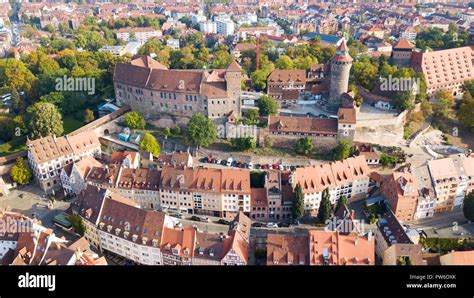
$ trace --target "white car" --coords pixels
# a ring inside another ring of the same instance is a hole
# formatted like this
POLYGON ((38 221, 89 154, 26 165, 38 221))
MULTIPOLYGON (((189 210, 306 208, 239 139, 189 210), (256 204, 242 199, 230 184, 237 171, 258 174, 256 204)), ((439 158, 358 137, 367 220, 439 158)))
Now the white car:
POLYGON ((275 223, 270 222, 268 223, 267 224, 267 228, 278 228, 278 225, 275 223))
POLYGON ((217 159, 217 164, 221 165, 220 164, 222 163, 222 159, 217 159))
POLYGON ((233 161, 233 159, 232 158, 228 158, 227 160, 227 164, 225 165, 230 166, 231 166, 231 165, 233 161))
POLYGON ((177 228, 182 228, 183 226, 181 222, 175 222, 174 226, 177 228))
POLYGON ((200 217, 200 221, 203 222, 209 222, 209 218, 207 217, 200 217))
POLYGON ((252 162, 249 162, 248 165, 248 169, 253 169, 253 167, 254 167, 252 162))
POLYGON ((278 168, 281 172, 282 171, 284 170, 284 166, 280 164, 279 166, 278 164, 278 168))

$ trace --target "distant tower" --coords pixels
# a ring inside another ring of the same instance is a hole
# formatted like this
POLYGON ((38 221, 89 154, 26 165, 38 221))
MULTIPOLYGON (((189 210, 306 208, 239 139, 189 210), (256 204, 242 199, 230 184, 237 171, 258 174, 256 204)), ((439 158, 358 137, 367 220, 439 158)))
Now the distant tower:
POLYGON ((352 64, 352 59, 348 52, 349 52, 345 39, 343 38, 340 44, 336 50, 336 55, 332 59, 331 63, 330 84, 329 94, 328 109, 336 111, 341 105, 341 95, 348 91, 348 86, 350 71, 352 64))
POLYGON ((408 67, 410 64, 412 54, 414 46, 411 42, 404 38, 400 38, 396 45, 393 47, 392 54, 392 64, 397 66, 400 67, 408 67))

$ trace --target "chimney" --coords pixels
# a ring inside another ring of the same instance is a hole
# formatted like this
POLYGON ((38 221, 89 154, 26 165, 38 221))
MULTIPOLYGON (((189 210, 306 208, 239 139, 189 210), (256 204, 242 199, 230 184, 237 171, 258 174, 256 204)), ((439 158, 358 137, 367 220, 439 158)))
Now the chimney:
POLYGON ((356 236, 354 243, 355 246, 359 245, 358 244, 358 236, 356 236))

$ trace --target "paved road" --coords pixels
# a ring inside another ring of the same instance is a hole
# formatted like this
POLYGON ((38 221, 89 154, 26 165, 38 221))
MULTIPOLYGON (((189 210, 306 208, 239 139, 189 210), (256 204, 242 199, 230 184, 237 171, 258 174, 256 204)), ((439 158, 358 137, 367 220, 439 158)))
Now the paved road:
POLYGON ((439 214, 435 214, 434 217, 419 220, 410 225, 410 227, 419 228, 433 227, 436 228, 443 228, 452 227, 455 221, 458 225, 467 222, 463 214, 462 209, 457 209, 453 211, 439 214))
POLYGON ((69 202, 59 201, 55 202, 53 209, 48 209, 48 200, 42 197, 43 193, 39 188, 34 185, 28 185, 12 191, 5 197, 0 197, 0 207, 1 209, 9 207, 12 211, 21 213, 29 217, 35 217, 42 221, 43 225, 49 228, 53 228, 53 218, 59 213, 65 210, 69 207, 69 202))

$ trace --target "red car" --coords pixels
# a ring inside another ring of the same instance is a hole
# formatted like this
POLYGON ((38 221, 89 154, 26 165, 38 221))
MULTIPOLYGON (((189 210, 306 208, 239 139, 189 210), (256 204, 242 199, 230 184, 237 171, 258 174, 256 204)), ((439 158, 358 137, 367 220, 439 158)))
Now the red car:
POLYGON ((274 169, 278 170, 279 169, 279 165, 278 164, 274 164, 273 166, 273 170, 274 169))

